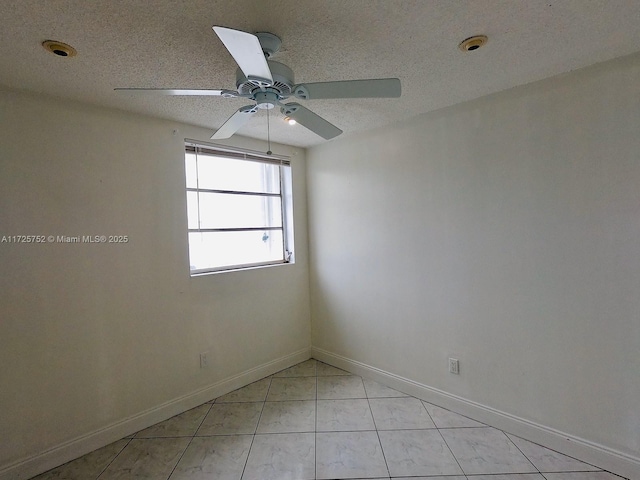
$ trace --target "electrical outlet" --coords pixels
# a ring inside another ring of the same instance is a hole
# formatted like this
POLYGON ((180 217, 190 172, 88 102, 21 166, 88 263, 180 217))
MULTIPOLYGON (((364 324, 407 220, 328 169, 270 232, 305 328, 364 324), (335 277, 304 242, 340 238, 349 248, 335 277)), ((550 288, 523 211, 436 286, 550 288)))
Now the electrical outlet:
POLYGON ((208 366, 208 352, 204 352, 200 353, 200 368, 207 368, 208 366))
POLYGON ((459 360, 454 358, 449 357, 449 372, 453 374, 458 374, 460 373, 459 366, 459 360))

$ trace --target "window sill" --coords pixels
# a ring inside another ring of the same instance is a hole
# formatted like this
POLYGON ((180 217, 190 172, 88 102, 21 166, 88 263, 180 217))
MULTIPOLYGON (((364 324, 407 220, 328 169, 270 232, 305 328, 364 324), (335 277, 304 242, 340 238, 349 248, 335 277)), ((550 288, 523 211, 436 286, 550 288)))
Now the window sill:
POLYGON ((289 262, 268 263, 266 264, 252 265, 224 268, 213 270, 191 271, 194 272, 189 274, 191 278, 234 272, 238 272, 242 271, 263 269, 267 268, 294 265, 296 262, 291 261, 289 262))

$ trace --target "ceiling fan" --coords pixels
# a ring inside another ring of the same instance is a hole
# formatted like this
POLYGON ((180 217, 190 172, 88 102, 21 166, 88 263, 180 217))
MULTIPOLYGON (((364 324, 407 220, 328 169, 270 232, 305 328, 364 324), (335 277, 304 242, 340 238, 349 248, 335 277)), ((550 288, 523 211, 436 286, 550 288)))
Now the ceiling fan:
POLYGON ((281 103, 290 97, 303 100, 361 98, 386 98, 399 97, 401 93, 401 84, 398 78, 356 80, 295 84, 293 71, 287 66, 269 59, 280 49, 281 41, 276 35, 266 32, 254 34, 215 25, 213 29, 235 60, 239 67, 236 73, 236 84, 237 90, 140 88, 116 88, 117 91, 143 92, 167 95, 210 96, 219 96, 227 98, 243 97, 252 100, 256 103, 241 107, 213 134, 212 139, 222 139, 230 137, 249 121, 252 116, 260 109, 272 109, 279 106, 281 113, 327 140, 342 134, 342 130, 298 103, 281 103))

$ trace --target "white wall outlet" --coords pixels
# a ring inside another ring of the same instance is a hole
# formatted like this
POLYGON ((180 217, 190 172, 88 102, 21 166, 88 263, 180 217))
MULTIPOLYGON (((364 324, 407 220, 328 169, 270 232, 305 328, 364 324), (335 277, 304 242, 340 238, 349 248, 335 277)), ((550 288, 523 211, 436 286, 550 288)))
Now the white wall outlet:
POLYGON ((207 368, 208 366, 208 352, 204 352, 200 353, 200 368, 207 368))
POLYGON ((460 373, 459 366, 459 359, 449 357, 449 372, 453 374, 458 374, 460 373))

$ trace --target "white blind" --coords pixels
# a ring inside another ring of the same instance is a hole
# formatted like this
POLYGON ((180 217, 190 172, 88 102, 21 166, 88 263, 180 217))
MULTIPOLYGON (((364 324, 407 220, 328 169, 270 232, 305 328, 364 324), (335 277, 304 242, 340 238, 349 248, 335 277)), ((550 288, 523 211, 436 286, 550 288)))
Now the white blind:
POLYGON ((187 152, 224 157, 277 165, 290 166, 290 162, 289 157, 280 155, 268 155, 261 152, 220 145, 211 144, 188 140, 185 140, 185 151, 187 152))

